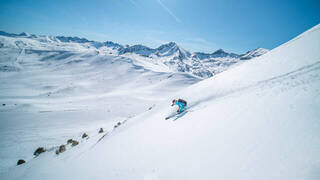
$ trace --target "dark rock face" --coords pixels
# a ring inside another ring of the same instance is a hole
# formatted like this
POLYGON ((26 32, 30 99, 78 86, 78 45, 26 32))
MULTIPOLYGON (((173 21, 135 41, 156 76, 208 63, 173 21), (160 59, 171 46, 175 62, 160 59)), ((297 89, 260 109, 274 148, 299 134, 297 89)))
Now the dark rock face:
POLYGON ((5 106, 7 104, 2 104, 2 106, 5 106))
POLYGON ((56 152, 57 155, 65 151, 66 149, 65 145, 61 145, 57 151, 56 152))
POLYGON ((102 127, 101 129, 100 127, 99 133, 103 133, 104 132, 102 127))
POLYGON ((34 153, 35 156, 37 156, 46 151, 43 147, 39 147, 34 153))
POLYGON ((82 136, 82 138, 84 138, 88 137, 88 136, 85 132, 82 136))
POLYGON ((25 160, 21 159, 19 161, 18 159, 17 165, 21 165, 21 164, 25 163, 25 160))

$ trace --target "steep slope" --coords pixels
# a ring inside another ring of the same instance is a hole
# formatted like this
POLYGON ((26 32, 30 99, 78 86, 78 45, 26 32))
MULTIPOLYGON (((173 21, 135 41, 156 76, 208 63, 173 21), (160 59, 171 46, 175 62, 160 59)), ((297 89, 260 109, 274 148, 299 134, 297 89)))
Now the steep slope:
POLYGON ((164 117, 173 110, 168 107, 171 99, 159 104, 152 110, 130 119, 122 126, 112 132, 95 146, 96 139, 89 140, 76 149, 72 149, 57 157, 48 153, 22 166, 13 168, 8 172, 0 174, 3 179, 40 179, 44 177, 48 179, 63 179, 71 177, 75 179, 243 179, 318 179, 320 163, 320 124, 319 120, 320 114, 320 25, 317 25, 294 39, 276 48, 255 60, 235 67, 187 88, 176 95, 189 101, 191 111, 175 121, 165 121, 164 117))

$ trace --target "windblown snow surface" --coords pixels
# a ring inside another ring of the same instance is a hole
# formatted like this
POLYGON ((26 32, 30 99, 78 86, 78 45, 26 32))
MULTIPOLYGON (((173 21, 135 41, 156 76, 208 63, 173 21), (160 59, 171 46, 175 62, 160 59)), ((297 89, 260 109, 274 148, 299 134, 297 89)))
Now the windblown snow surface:
POLYGON ((118 128, 111 130, 101 141, 97 142, 101 135, 94 131, 89 133, 90 138, 82 142, 77 146, 57 156, 52 152, 47 152, 30 160, 26 164, 19 166, 13 166, 1 172, 0 179, 164 179, 168 180, 187 179, 264 179, 268 180, 273 179, 307 179, 314 180, 320 178, 320 31, 320 24, 290 41, 253 60, 232 68, 211 78, 202 81, 180 91, 164 100, 158 101, 152 109, 139 114, 129 119, 118 128), (186 99, 191 109, 185 115, 174 121, 172 119, 165 121, 164 118, 174 110, 170 106, 170 99, 180 97, 186 99))

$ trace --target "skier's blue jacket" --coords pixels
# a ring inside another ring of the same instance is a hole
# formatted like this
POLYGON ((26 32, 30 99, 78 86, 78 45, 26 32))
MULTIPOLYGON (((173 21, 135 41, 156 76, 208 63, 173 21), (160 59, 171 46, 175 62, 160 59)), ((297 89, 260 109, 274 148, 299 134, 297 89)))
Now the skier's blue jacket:
POLYGON ((177 99, 175 102, 176 106, 177 104, 179 108, 178 111, 179 112, 183 112, 187 107, 183 102, 179 102, 177 99))

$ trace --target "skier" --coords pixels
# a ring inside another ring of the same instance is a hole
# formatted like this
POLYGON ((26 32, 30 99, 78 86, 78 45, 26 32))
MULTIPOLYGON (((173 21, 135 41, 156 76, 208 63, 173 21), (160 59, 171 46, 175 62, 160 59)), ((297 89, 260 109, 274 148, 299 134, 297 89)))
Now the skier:
POLYGON ((187 102, 185 100, 181 99, 175 100, 175 98, 172 102, 172 105, 170 106, 178 105, 179 109, 176 111, 179 113, 183 112, 187 107, 187 102))

